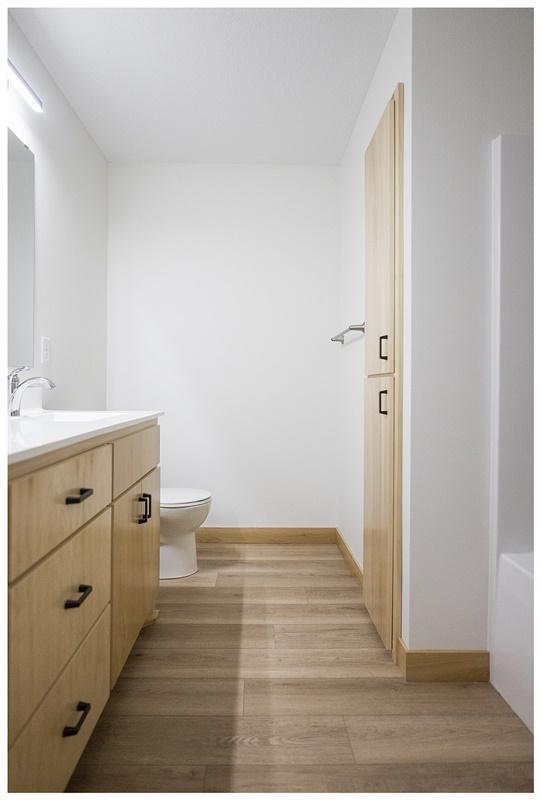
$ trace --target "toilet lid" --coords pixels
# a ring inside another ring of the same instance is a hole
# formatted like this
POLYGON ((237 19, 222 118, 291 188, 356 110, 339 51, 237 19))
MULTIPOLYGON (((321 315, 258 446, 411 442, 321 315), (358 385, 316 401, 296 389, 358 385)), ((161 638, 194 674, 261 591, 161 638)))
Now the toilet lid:
POLYGON ((189 488, 161 488, 160 493, 160 506, 164 508, 174 508, 197 505, 208 501, 211 497, 210 491, 197 489, 189 488))

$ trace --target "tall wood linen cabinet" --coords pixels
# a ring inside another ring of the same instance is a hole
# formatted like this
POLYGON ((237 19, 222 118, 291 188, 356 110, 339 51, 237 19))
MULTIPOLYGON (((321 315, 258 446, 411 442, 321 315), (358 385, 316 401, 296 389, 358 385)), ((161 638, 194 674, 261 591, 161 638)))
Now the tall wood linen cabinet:
POLYGON ((394 651, 401 632, 401 527, 402 413, 402 333, 403 197, 403 85, 399 84, 386 107, 365 154, 365 287, 366 309, 364 485, 364 596, 367 609, 386 648, 394 651))

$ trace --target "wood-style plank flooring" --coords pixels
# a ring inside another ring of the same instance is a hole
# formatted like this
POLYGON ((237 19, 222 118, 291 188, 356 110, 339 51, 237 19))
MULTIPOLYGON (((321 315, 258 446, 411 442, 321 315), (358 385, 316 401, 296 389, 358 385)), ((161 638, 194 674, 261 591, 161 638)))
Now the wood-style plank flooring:
POLYGON ((383 648, 363 604, 359 586, 335 545, 244 545, 199 543, 199 573, 189 578, 160 584, 160 620, 142 631, 68 787, 68 792, 319 792, 527 792, 532 790, 532 736, 490 684, 406 684, 383 648))

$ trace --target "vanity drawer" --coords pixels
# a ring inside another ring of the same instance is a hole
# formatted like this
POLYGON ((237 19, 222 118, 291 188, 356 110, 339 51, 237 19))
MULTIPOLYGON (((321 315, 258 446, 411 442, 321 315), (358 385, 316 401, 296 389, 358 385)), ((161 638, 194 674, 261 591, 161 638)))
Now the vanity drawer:
POLYGON ((143 430, 120 439, 114 442, 113 497, 117 497, 125 491, 133 484, 149 472, 160 462, 160 449, 159 426, 154 425, 143 430))
POLYGON ((9 752, 9 792, 61 792, 65 787, 77 762, 104 707, 109 694, 110 607, 108 605, 99 619, 22 732, 9 752), (76 710, 80 702, 89 703, 90 709, 77 734, 63 737, 64 726, 75 727, 82 718, 84 712, 76 710))
POLYGON ((9 487, 9 581, 16 578, 94 516, 111 501, 112 471, 112 446, 107 444, 10 482, 9 487), (81 489, 92 489, 93 494, 81 499, 81 489), (79 502, 66 503, 67 498, 79 500, 79 502))
POLYGON ((109 508, 33 569, 9 590, 9 621, 10 629, 9 672, 9 742, 13 741, 73 653, 110 600, 111 574, 111 509, 109 508), (66 601, 82 601, 80 606, 65 607, 66 601), (84 594, 83 586, 92 588, 90 593, 84 594))

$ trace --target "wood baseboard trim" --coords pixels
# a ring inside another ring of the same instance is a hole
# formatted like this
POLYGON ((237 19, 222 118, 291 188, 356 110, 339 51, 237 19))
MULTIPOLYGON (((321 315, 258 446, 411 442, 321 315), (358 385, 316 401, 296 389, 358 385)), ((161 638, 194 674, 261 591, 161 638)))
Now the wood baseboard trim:
POLYGON ((253 527, 203 527, 198 530, 196 534, 197 541, 207 543, 235 543, 270 544, 337 544, 344 558, 362 586, 363 578, 363 572, 341 533, 337 528, 279 528, 253 527))
POLYGON ((407 682, 489 682, 490 671, 489 666, 490 660, 488 651, 480 650, 410 650, 404 643, 399 637, 397 649, 397 663, 407 682))
POLYGON ((358 580, 362 589, 363 581, 363 571, 349 547, 345 539, 339 529, 336 529, 336 543, 349 567, 354 575, 358 580))
POLYGON ((255 527, 203 527, 197 531, 196 537, 198 542, 215 543, 286 544, 325 544, 336 543, 336 528, 277 528, 255 527))

